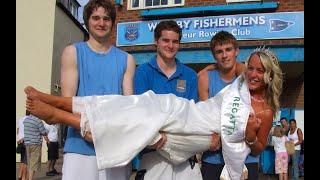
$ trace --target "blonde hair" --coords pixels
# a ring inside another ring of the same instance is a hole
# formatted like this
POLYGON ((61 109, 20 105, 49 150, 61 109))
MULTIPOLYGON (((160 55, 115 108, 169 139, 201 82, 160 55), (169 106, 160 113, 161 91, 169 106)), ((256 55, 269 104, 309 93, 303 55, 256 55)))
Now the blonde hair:
POLYGON ((280 137, 284 136, 283 135, 283 128, 282 128, 279 126, 275 126, 275 127, 273 131, 273 136, 280 137))
POLYGON ((253 51, 245 62, 245 64, 246 68, 247 68, 250 58, 254 55, 258 55, 262 64, 265 69, 264 77, 263 79, 267 86, 266 95, 267 103, 271 108, 273 111, 275 117, 280 107, 280 103, 279 99, 282 91, 283 78, 283 74, 280 65, 279 61, 277 57, 273 52, 268 49, 264 47, 259 47, 253 51))

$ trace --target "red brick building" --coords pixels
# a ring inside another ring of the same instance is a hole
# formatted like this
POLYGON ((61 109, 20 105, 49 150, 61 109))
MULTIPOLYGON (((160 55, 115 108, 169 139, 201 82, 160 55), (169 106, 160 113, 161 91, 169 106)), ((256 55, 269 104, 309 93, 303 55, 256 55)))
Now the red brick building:
POLYGON ((240 54, 237 61, 244 61, 252 50, 260 46, 267 46, 276 53, 280 60, 282 69, 285 77, 283 93, 281 98, 282 116, 286 116, 289 118, 296 118, 298 122, 298 126, 303 130, 304 98, 304 0, 281 0, 277 1, 271 0, 264 1, 254 0, 116 0, 117 8, 117 25, 113 38, 115 44, 122 49, 127 51, 134 56, 138 64, 146 62, 155 54, 155 46, 152 44, 153 40, 153 32, 151 26, 163 19, 173 19, 180 23, 186 38, 182 38, 182 43, 180 47, 180 51, 177 56, 179 60, 198 71, 208 64, 215 62, 209 49, 209 42, 214 32, 222 29, 232 32, 240 42, 240 54))

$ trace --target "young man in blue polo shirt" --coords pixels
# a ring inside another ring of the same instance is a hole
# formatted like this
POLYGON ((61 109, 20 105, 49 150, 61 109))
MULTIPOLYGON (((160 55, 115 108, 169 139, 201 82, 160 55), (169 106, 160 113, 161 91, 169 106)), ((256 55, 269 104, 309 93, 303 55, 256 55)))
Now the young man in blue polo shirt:
MULTIPOLYGON (((160 22, 155 29, 154 34, 155 44, 157 48, 157 54, 147 63, 140 65, 136 70, 134 80, 135 94, 141 94, 149 90, 151 90, 158 94, 164 94, 171 93, 187 99, 192 99, 197 102, 198 100, 197 79, 197 75, 195 71, 183 64, 175 57, 178 51, 182 34, 181 30, 175 21, 170 20, 160 22)), ((165 135, 161 133, 162 138, 154 145, 148 149, 145 149, 141 154, 141 162, 140 169, 144 170, 145 168, 144 180, 168 180, 175 179, 179 180, 186 179, 202 179, 198 164, 190 166, 189 160, 183 163, 175 166, 169 162, 156 151, 153 150, 160 148, 166 141, 165 135)), ((141 171, 137 173, 139 177, 141 171)))

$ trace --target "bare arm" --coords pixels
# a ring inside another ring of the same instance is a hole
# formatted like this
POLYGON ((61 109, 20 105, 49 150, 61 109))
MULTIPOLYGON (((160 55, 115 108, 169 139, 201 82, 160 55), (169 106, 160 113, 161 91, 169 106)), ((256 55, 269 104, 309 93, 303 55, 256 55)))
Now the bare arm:
POLYGON ((300 128, 298 128, 297 132, 298 138, 298 142, 294 144, 296 145, 294 146, 300 145, 302 143, 303 139, 303 134, 300 128))
POLYGON ((236 62, 236 75, 237 77, 242 74, 243 71, 244 73, 245 69, 245 64, 244 64, 240 62, 236 62))
MULTIPOLYGON (((198 74, 198 87, 199 99, 200 101, 204 101, 208 99, 209 97, 209 82, 208 71, 204 69, 211 69, 212 66, 210 65, 203 69, 201 73, 198 74)), ((215 151, 219 149, 221 146, 220 140, 220 135, 217 133, 213 133, 211 136, 211 144, 210 149, 211 151, 215 151)))
POLYGON ((209 97, 209 81, 208 72, 206 72, 208 71, 204 72, 198 75, 198 86, 199 100, 202 101, 207 100, 209 97))
POLYGON ((62 54, 61 61, 61 95, 65 97, 71 97, 76 95, 78 84, 78 75, 76 53, 76 48, 72 45, 70 45, 65 48, 62 54))
POLYGON ((127 63, 127 68, 125 73, 124 76, 122 84, 123 88, 123 95, 132 95, 133 93, 133 79, 135 71, 135 60, 132 55, 128 54, 127 63))
MULTIPOLYGON (((202 75, 203 74, 207 74, 207 72, 212 70, 219 69, 218 65, 216 64, 211 64, 205 67, 205 68, 198 72, 198 76, 202 75)), ((245 71, 245 64, 237 61, 236 64, 236 76, 239 77, 237 76, 241 75, 241 73, 245 71)))
POLYGON ((49 143, 50 142, 47 135, 48 135, 48 131, 45 126, 43 122, 40 120, 40 122, 38 128, 41 134, 47 143, 49 143))
MULTIPOLYGON (((71 97, 75 96, 77 91, 78 85, 78 72, 77 65, 76 48, 72 45, 68 45, 64 50, 62 54, 61 61, 61 96, 66 97, 71 97)), ((65 112, 62 113, 70 117, 69 120, 69 124, 74 127, 78 129, 80 129, 80 119, 78 115, 73 114, 69 114, 65 112)), ((67 106, 69 106, 62 109, 68 109, 70 113, 71 111, 72 113, 72 103, 68 103, 67 106)))

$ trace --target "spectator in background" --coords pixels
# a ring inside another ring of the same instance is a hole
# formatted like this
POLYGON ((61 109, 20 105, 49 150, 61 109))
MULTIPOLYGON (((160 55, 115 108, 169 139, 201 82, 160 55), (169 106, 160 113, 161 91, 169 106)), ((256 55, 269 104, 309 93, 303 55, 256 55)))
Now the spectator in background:
POLYGON ((288 135, 289 129, 289 125, 288 121, 286 117, 282 117, 280 120, 280 124, 283 129, 282 133, 283 132, 285 135, 288 135))
POLYGON ((301 146, 300 144, 302 143, 303 139, 303 134, 300 128, 297 128, 296 121, 295 119, 290 119, 289 123, 290 125, 290 129, 288 135, 289 140, 290 140, 294 141, 295 149, 295 154, 294 154, 290 156, 292 163, 292 180, 298 180, 299 178, 299 162, 301 146))
POLYGON ((275 154, 275 170, 276 174, 279 174, 279 180, 287 180, 288 178, 287 172, 288 168, 288 154, 286 150, 285 143, 285 142, 290 140, 288 138, 285 134, 284 136, 283 130, 285 130, 280 126, 276 126, 274 129, 272 139, 272 145, 274 146, 275 154))
POLYGON ((32 180, 35 173, 35 171, 40 171, 41 159, 42 135, 48 144, 49 140, 47 136, 47 132, 42 121, 38 118, 32 115, 28 115, 23 122, 24 128, 24 140, 26 147, 28 166, 29 180, 32 180))
POLYGON ((17 142, 19 147, 20 145, 19 149, 20 153, 19 151, 21 157, 19 170, 18 177, 19 180, 26 180, 27 178, 27 162, 26 149, 24 141, 24 125, 23 123, 25 119, 29 114, 29 110, 28 112, 27 110, 25 116, 20 119, 19 122, 19 126, 17 130, 17 142))
POLYGON ((54 176, 59 174, 55 168, 54 168, 57 158, 58 160, 59 155, 59 151, 58 136, 58 124, 52 125, 45 124, 45 127, 48 132, 48 135, 49 143, 47 144, 48 148, 48 171, 46 172, 46 176, 54 176))

